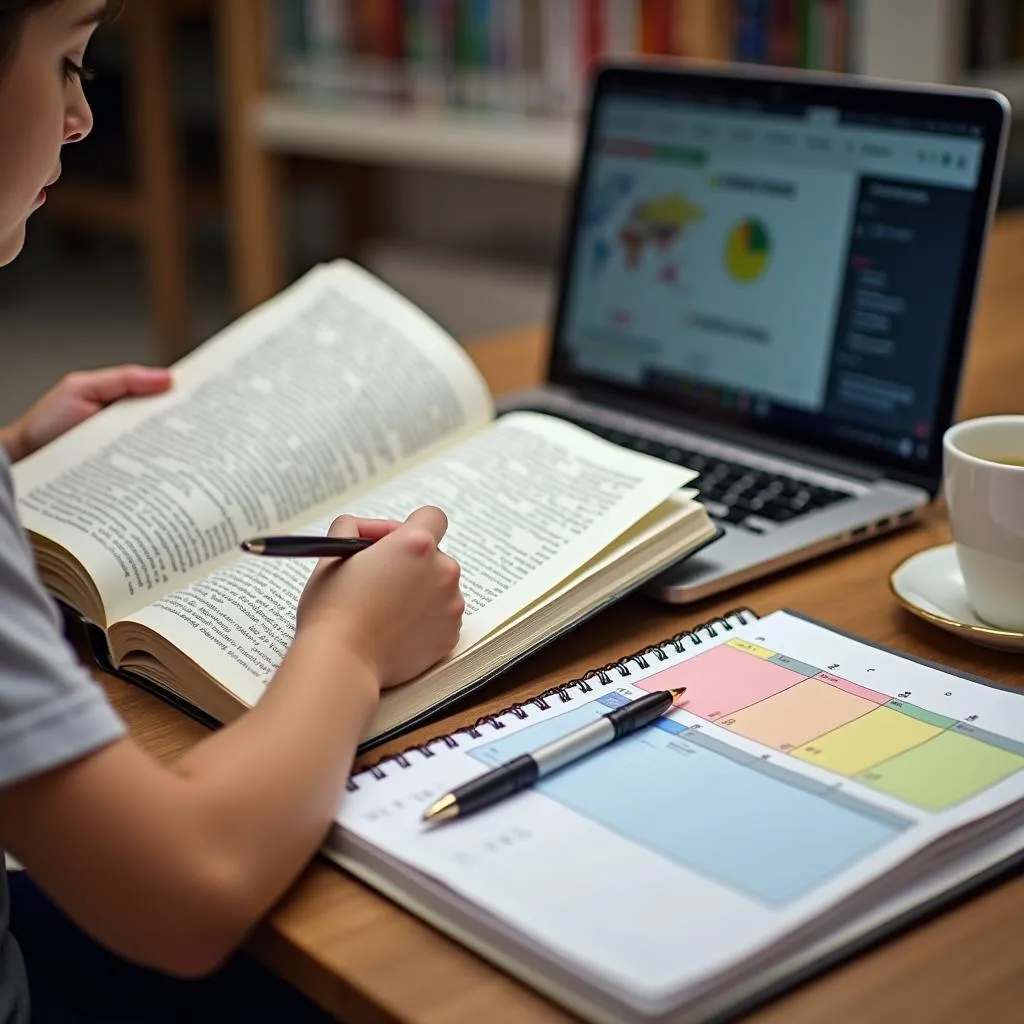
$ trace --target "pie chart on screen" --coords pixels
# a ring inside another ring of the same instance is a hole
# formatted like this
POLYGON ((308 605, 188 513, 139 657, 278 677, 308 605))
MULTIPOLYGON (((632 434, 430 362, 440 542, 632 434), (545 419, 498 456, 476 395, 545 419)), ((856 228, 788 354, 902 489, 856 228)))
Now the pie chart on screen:
POLYGON ((758 279, 768 267, 771 256, 771 240, 767 229, 763 222, 756 218, 746 218, 734 226, 728 235, 724 257, 727 270, 736 281, 746 283, 758 279))

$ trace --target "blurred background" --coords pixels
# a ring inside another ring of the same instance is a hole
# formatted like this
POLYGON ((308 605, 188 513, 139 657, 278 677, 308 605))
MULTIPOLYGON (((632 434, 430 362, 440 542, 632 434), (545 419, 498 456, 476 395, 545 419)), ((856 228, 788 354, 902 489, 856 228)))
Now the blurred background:
MULTIPOLYGON (((919 81, 981 84, 998 88, 1024 110, 1024 0, 127 0, 120 20, 99 32, 87 58, 97 77, 86 85, 97 123, 90 139, 65 151, 64 177, 32 220, 24 255, 0 273, 0 422, 6 422, 67 370, 130 360, 168 364, 320 260, 354 257, 420 305, 463 342, 541 322, 550 308, 566 200, 577 153, 586 68, 600 53, 635 53, 837 70, 919 81)), ((1024 157, 1012 132, 1000 209, 1024 203, 1024 157)))

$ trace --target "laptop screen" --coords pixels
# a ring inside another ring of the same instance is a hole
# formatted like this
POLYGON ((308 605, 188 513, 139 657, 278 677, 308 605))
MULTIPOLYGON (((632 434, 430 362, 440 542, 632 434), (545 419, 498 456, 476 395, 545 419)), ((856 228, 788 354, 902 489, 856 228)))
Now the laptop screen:
POLYGON ((611 385, 676 406, 755 421, 766 428, 889 462, 932 466, 952 407, 977 260, 991 182, 979 187, 994 165, 991 103, 979 104, 990 122, 900 110, 899 93, 887 110, 854 105, 872 90, 791 88, 773 100, 763 83, 718 92, 703 79, 701 89, 600 89, 594 107, 561 304, 552 376, 611 385))

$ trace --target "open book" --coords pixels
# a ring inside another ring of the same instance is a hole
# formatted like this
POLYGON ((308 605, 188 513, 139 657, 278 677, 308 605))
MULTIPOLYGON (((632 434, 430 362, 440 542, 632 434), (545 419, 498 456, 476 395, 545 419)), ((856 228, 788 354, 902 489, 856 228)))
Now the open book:
POLYGON ((763 617, 743 609, 485 718, 360 770, 351 778, 326 853, 389 897, 588 1020, 610 1024, 686 1024, 726 1020, 1020 864, 1024 858, 1024 699, 1018 689, 993 685, 870 643, 788 610, 763 617), (547 776, 531 788, 471 816, 433 826, 422 823, 421 813, 439 797, 498 765, 550 743, 648 691, 685 687, 673 710, 649 726, 547 776))
POLYGON ((317 267, 277 298, 248 314, 176 365, 174 389, 164 396, 119 402, 14 468, 20 513, 32 539, 43 581, 54 595, 104 632, 112 665, 174 694, 223 723, 257 702, 292 639, 296 606, 313 561, 264 559, 240 553, 243 538, 271 533, 324 534, 337 513, 400 519, 424 503, 442 507, 451 525, 441 547, 460 562, 467 606, 461 639, 453 655, 420 678, 385 694, 364 738, 364 747, 413 724, 706 542, 717 531, 687 485, 693 472, 618 447, 554 418, 524 412, 496 419, 487 387, 465 352, 421 311, 352 263, 317 267))

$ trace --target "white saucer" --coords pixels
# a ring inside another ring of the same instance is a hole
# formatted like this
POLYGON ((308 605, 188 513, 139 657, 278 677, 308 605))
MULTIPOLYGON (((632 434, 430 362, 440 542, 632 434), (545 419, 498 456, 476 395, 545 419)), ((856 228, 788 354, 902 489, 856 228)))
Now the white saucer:
POLYGON ((1005 630, 987 624, 977 616, 967 601, 963 579, 952 543, 931 548, 915 554, 904 561, 890 574, 890 587, 897 600, 913 614, 950 632, 985 646, 1005 650, 1024 651, 1024 633, 1005 630))

